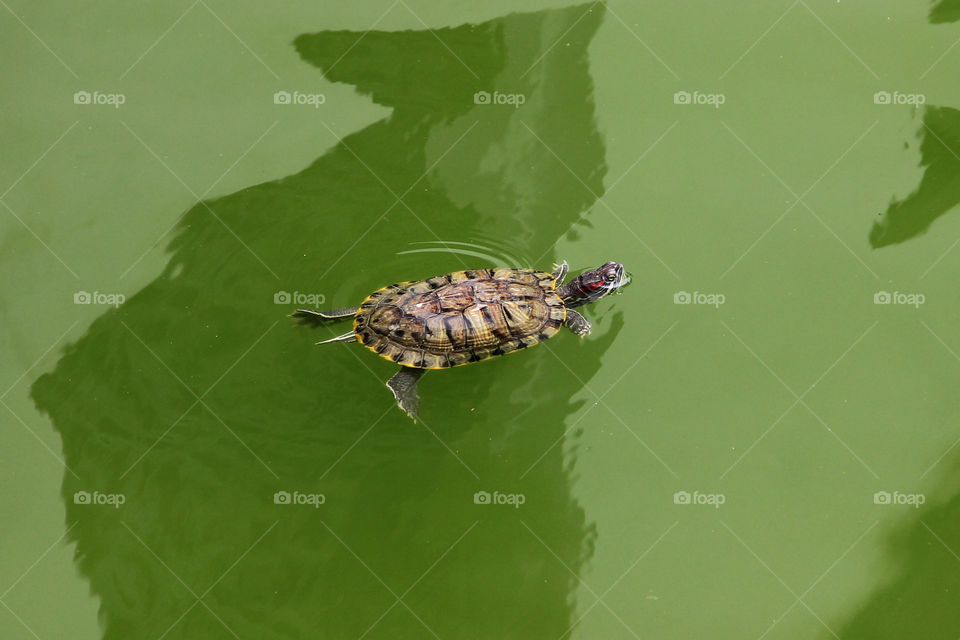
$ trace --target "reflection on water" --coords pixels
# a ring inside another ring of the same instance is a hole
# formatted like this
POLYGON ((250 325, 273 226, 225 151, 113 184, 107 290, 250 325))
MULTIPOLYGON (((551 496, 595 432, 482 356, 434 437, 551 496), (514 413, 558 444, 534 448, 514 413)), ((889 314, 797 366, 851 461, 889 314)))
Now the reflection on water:
POLYGON ((921 166, 926 167, 920 186, 904 200, 892 202, 880 221, 874 223, 869 236, 871 246, 877 248, 904 242, 927 231, 933 221, 960 203, 960 159, 956 153, 960 148, 960 111, 951 108, 930 106, 925 108, 921 132, 921 166))
MULTIPOLYGON (((457 253, 406 253, 402 250, 426 238, 471 242, 478 237, 507 239, 548 268, 557 258, 550 249, 590 207, 605 175, 604 146, 595 126, 586 55, 603 9, 583 7, 519 15, 435 32, 322 32, 295 39, 303 59, 394 110, 389 117, 349 136, 298 174, 194 206, 182 220, 166 271, 117 310, 102 315, 31 392, 61 435, 66 463, 78 476, 66 475, 62 490, 81 571, 99 598, 106 638, 199 638, 418 637, 469 638, 559 637, 569 626, 574 576, 590 553, 593 535, 570 491, 570 463, 560 445, 573 394, 593 375, 622 323, 616 316, 610 333, 581 342, 563 334, 549 346, 428 377, 420 386, 426 426, 410 424, 382 385, 395 367, 349 344, 320 350, 311 345, 325 335, 287 322, 288 306, 273 303, 277 290, 323 293, 329 306, 351 306, 384 283, 461 269, 457 253), (120 509, 74 505, 73 494, 82 490, 126 495, 120 509), (476 491, 525 494, 523 507, 473 504, 476 491), (474 103, 478 90, 525 94, 523 107, 474 103), (325 494, 323 506, 274 504, 277 491, 325 494), (257 258, 216 220, 223 219, 257 258)), ((486 257, 470 256, 470 266, 494 266, 486 257)))

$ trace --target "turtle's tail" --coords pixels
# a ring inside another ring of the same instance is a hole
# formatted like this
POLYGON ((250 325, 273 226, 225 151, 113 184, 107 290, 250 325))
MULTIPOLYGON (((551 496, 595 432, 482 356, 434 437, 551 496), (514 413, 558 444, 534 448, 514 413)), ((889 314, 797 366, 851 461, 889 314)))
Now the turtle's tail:
POLYGON ((315 343, 318 345, 342 342, 356 342, 357 340, 356 334, 354 331, 350 331, 350 332, 322 341, 315 343))

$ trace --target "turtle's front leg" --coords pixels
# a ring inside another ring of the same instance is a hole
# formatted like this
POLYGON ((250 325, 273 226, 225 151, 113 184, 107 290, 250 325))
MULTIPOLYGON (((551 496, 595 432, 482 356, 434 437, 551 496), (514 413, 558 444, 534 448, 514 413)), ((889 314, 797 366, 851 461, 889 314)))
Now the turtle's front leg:
POLYGON ((552 274, 556 282, 556 286, 560 286, 563 282, 568 271, 569 267, 568 263, 564 261, 559 265, 554 265, 554 271, 552 274))
POLYGON ((566 316, 565 325, 578 336, 583 337, 591 333, 592 327, 590 323, 583 315, 576 311, 568 308, 566 311, 566 316))
POLYGON ((416 388, 417 383, 424 373, 425 369, 402 366, 396 374, 387 381, 386 385, 392 392, 400 408, 404 410, 415 422, 418 417, 419 397, 416 388))

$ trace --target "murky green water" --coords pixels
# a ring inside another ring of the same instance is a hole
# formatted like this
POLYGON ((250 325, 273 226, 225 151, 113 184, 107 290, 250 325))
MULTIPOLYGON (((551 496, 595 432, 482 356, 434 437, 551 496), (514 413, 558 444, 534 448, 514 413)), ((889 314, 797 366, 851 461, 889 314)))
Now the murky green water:
POLYGON ((960 496, 958 443, 960 178, 960 10, 954 2, 621 3, 455 6, 426 2, 276 6, 201 1, 143 6, 10 3, 1 14, 8 89, 1 97, 6 150, 0 162, 3 338, 0 638, 956 638, 960 633, 960 496), (286 317, 297 301, 351 307, 382 285, 470 267, 550 265, 564 259, 580 270, 619 259, 634 276, 629 290, 585 309, 595 332, 582 342, 566 332, 534 350, 424 377, 420 424, 402 415, 383 384, 396 368, 357 345, 313 346, 337 329, 298 327, 286 317), (477 504, 483 491, 508 504, 477 504))

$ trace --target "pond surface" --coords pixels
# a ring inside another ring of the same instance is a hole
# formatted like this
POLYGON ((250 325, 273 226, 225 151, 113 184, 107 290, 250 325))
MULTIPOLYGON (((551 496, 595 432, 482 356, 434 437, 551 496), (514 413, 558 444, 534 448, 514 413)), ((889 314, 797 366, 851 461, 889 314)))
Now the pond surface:
POLYGON ((956 638, 960 633, 960 457, 956 391, 960 377, 960 214, 960 7, 956 2, 600 3, 486 3, 481 7, 425 2, 279 6, 202 0, 135 6, 10 3, 0 24, 10 90, 0 97, 7 150, 0 162, 3 332, 0 524, 0 638, 956 638), (397 367, 355 344, 313 345, 347 329, 299 326, 286 316, 297 306, 350 307, 381 286, 472 267, 551 267, 565 259, 576 273, 617 259, 633 276, 630 288, 582 309, 594 331, 582 341, 567 331, 521 354, 427 375, 420 384, 422 421, 411 422, 383 385, 397 367))

